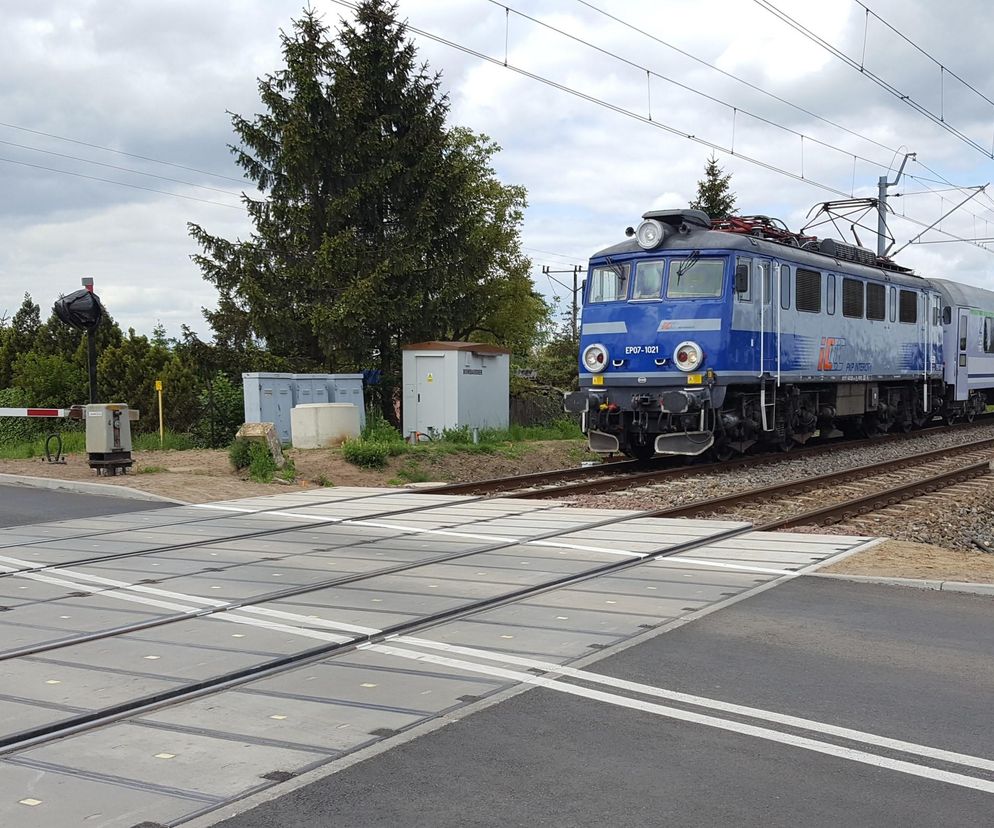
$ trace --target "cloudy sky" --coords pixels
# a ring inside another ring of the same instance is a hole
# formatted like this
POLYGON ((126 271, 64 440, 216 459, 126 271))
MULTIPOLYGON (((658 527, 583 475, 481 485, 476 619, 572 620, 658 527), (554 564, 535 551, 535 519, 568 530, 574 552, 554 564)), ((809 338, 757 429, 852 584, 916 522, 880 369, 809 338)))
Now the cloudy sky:
MULTIPOLYGON (((796 230, 813 204, 850 195, 876 195, 876 181, 907 152, 917 153, 894 197, 892 229, 901 246, 969 194, 950 187, 986 184, 993 176, 990 155, 994 133, 994 63, 989 59, 994 23, 980 0, 953 0, 940 6, 924 0, 864 0, 874 15, 852 0, 545 0, 400 0, 400 10, 424 59, 442 73, 453 122, 492 136, 503 148, 496 165, 503 180, 527 187, 530 201, 522 234, 538 287, 548 295, 566 294, 541 273, 542 266, 564 271, 615 240, 648 209, 685 206, 693 196, 712 143, 732 181, 740 211, 779 216, 796 230), (862 73, 773 15, 771 5, 865 69, 862 73)), ((44 307, 91 275, 113 315, 125 326, 147 333, 159 321, 175 336, 184 323, 207 335, 200 311, 215 298, 188 257, 196 250, 185 230, 190 220, 231 239, 250 231, 237 197, 244 186, 225 146, 233 139, 226 110, 249 115, 259 110, 255 78, 279 67, 278 33, 301 10, 301 0, 176 0, 123 4, 106 0, 1 0, 0 69, 7 81, 0 90, 0 316, 15 309, 26 290, 44 307)), ((969 243, 910 245, 897 260, 920 271, 994 288, 994 254, 969 243)), ((994 187, 940 224, 943 231, 965 238, 994 237, 994 187)), ((311 0, 332 26, 350 9, 334 0, 311 0)), ((933 230, 923 241, 949 240, 933 230)))

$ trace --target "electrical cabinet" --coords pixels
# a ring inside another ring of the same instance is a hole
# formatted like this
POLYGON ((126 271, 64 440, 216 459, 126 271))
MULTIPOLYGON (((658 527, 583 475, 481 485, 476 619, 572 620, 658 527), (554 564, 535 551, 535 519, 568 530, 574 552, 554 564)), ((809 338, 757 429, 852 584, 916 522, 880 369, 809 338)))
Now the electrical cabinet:
POLYGON ((507 428, 509 421, 509 351, 501 347, 483 343, 451 342, 426 342, 405 346, 403 356, 403 436, 441 434, 445 429, 468 428, 507 428))
POLYGON ((300 374, 254 372, 243 373, 244 409, 245 422, 272 422, 282 444, 293 444, 293 423, 291 413, 295 406, 331 403, 349 403, 356 406, 361 429, 365 424, 365 415, 362 374, 300 374))
POLYGON ((130 429, 130 420, 137 415, 137 411, 130 411, 127 404, 90 404, 85 406, 85 439, 89 465, 99 473, 103 471, 116 474, 118 469, 127 470, 133 463, 131 456, 132 445, 130 429))

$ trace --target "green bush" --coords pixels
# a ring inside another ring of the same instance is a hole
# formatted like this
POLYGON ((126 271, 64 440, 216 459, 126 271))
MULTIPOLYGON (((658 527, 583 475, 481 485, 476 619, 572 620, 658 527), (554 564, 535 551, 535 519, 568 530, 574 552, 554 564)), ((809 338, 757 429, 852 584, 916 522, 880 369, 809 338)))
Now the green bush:
POLYGON ((251 461, 250 447, 252 441, 244 439, 236 439, 231 444, 229 448, 229 459, 234 469, 239 471, 248 467, 251 461))
POLYGON ((399 431, 392 426, 383 416, 379 409, 368 409, 366 413, 366 422, 361 435, 362 440, 369 442, 388 443, 403 442, 403 438, 399 431))
MULTIPOLYGON (((55 422, 38 419, 3 417, 0 421, 0 446, 13 446, 18 444, 32 442, 36 438, 44 434, 48 424, 55 422)), ((0 407, 6 407, 19 408, 37 404, 28 402, 24 390, 17 388, 0 389, 0 407)))
POLYGON ((445 442, 461 445, 471 444, 473 440, 472 432, 468 426, 464 425, 456 428, 448 429, 443 430, 441 439, 445 442))
POLYGON ((295 464, 292 458, 287 457, 285 460, 284 467, 278 471, 278 475, 283 481, 292 482, 296 479, 296 471, 295 464))
POLYGON ((342 453, 347 462, 362 468, 383 468, 388 457, 392 455, 392 446, 387 443, 359 439, 346 441, 342 447, 342 453))
POLYGON ((277 469, 276 463, 270 452, 268 445, 262 441, 251 441, 249 447, 249 474, 252 480, 261 483, 270 483, 277 469))
POLYGON ((221 448, 229 445, 233 436, 244 421, 244 400, 242 387, 234 385, 223 373, 217 373, 212 380, 210 393, 206 388, 198 393, 198 405, 200 413, 192 428, 193 434, 201 445, 211 448, 221 448))

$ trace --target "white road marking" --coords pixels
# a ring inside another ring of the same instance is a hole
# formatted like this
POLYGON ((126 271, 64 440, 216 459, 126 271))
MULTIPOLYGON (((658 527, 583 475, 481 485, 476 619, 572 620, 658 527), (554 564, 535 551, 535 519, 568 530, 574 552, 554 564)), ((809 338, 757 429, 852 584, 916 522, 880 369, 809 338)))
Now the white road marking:
MULTIPOLYGON (((780 731, 629 698, 619 695, 582 687, 526 673, 380 644, 365 644, 358 648, 407 659, 529 684, 638 711, 745 735, 818 753, 993 794, 994 782, 921 764, 904 761, 780 731)), ((976 763, 985 763, 989 760, 977 758, 976 763)), ((979 769, 981 764, 972 764, 979 769)))
POLYGON ((538 669, 590 683, 599 684, 640 694, 658 697, 732 714, 773 722, 784 725, 861 742, 885 748, 994 772, 994 760, 982 758, 914 743, 804 718, 665 689, 543 661, 409 636, 397 636, 390 639, 396 643, 514 665, 529 669, 538 669))
POLYGON ((694 565, 706 566, 748 572, 756 572, 764 574, 781 575, 793 575, 798 574, 798 570, 790 570, 776 569, 756 566, 680 556, 668 556, 664 554, 653 558, 653 562, 664 565, 668 562, 683 563, 690 563, 694 565))

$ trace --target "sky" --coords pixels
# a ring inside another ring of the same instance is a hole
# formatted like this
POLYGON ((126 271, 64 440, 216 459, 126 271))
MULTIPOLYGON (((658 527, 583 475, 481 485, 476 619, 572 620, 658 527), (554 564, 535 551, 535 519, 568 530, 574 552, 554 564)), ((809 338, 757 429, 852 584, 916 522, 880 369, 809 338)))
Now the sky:
MULTIPOLYGON (((971 193, 957 188, 985 185, 994 177, 994 63, 988 57, 994 22, 981 0, 863 0, 567 0, 399 0, 399 10, 424 61, 441 74, 452 123, 491 136, 502 148, 494 163, 501 180, 526 187, 529 201, 521 238, 539 291, 568 303, 569 272, 545 276, 541 269, 568 271, 623 235, 647 210, 688 206, 712 150, 731 179, 739 212, 777 216, 795 230, 803 226, 813 205, 838 198, 876 196, 878 177, 895 173, 905 153, 914 152, 903 180, 890 189, 896 250, 971 193), (771 11, 771 6, 810 31, 809 39, 771 11)), ((160 323, 175 337, 184 323, 208 337, 201 310, 217 298, 189 257, 198 250, 187 232, 188 221, 231 240, 252 233, 238 194, 255 192, 231 160, 231 111, 248 117, 261 110, 256 79, 281 67, 279 35, 301 11, 301 0, 176 0, 122 4, 105 0, 1 0, 0 73, 8 79, 0 90, 0 317, 12 314, 28 291, 44 310, 89 275, 115 320, 144 334, 160 323)), ((994 289, 994 252, 931 230, 896 256, 898 262, 919 272, 994 289)), ((994 186, 940 223, 941 231, 966 239, 994 238, 994 186)), ((352 11, 337 0, 311 0, 333 30, 352 11)), ((861 243, 873 249, 877 238, 861 229, 861 243)), ((817 235, 840 237, 832 227, 820 227, 817 235)))

